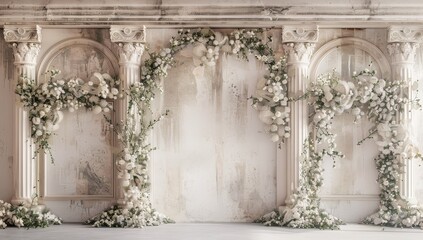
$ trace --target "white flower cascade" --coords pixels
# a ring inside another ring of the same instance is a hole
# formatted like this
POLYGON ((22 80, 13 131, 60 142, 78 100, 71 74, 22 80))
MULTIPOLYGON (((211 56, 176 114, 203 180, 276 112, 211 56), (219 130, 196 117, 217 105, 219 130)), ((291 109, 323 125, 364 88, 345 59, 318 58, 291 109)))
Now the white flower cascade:
POLYGON ((367 137, 358 143, 361 144, 365 139, 374 138, 380 152, 375 159, 378 172, 378 180, 381 191, 379 211, 365 219, 363 223, 397 227, 423 227, 423 217, 422 210, 413 206, 400 196, 399 189, 401 169, 406 159, 422 158, 420 154, 408 138, 406 130, 401 122, 397 120, 407 107, 416 109, 420 108, 419 99, 411 99, 403 93, 408 91, 408 86, 405 82, 399 81, 387 82, 374 76, 376 72, 365 69, 359 73, 353 73, 353 82, 341 81, 335 72, 320 76, 311 86, 301 99, 307 99, 312 109, 310 135, 305 144, 301 167, 300 187, 291 200, 291 204, 281 213, 273 212, 258 220, 268 225, 279 225, 300 228, 336 229, 341 222, 337 219, 320 210, 318 192, 323 181, 322 176, 322 162, 324 155, 332 158, 345 157, 337 151, 335 141, 336 135, 331 132, 332 121, 335 116, 348 112, 354 114, 356 123, 365 115, 374 125, 367 137), (316 143, 320 151, 315 147, 316 143))
POLYGON ((110 209, 87 221, 91 225, 98 227, 139 227, 156 225, 173 222, 170 219, 154 210, 151 205, 149 188, 150 184, 148 173, 149 153, 154 149, 148 142, 148 134, 154 126, 167 112, 154 118, 151 106, 157 91, 161 89, 160 83, 174 63, 174 56, 189 45, 193 45, 193 53, 194 65, 198 67, 211 67, 215 65, 221 51, 235 55, 241 59, 247 59, 248 54, 255 53, 255 57, 264 63, 269 73, 259 85, 261 90, 253 99, 253 105, 266 116, 259 117, 269 125, 269 131, 273 132, 272 140, 277 141, 283 138, 289 137, 290 130, 288 126, 289 112, 286 93, 287 87, 286 63, 284 58, 276 60, 272 50, 262 38, 262 30, 237 30, 226 36, 206 29, 196 31, 182 30, 178 32, 179 36, 170 39, 170 47, 149 53, 150 58, 145 61, 142 67, 141 82, 136 83, 124 91, 130 100, 128 105, 126 121, 122 123, 117 133, 124 147, 117 160, 118 174, 124 188, 124 206, 115 206, 110 209))

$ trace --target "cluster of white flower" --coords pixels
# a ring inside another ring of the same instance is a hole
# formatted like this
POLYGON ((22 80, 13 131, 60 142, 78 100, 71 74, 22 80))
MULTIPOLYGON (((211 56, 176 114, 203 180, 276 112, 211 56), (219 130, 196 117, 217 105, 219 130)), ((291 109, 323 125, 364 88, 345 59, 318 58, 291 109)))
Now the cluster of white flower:
POLYGON ((342 221, 320 208, 320 202, 317 193, 323 182, 322 171, 323 153, 314 151, 314 142, 308 139, 304 145, 304 151, 300 162, 301 168, 301 176, 299 186, 296 193, 292 195, 288 203, 283 212, 272 212, 264 216, 256 221, 268 226, 283 226, 295 228, 308 228, 331 229, 338 229, 342 221))
MULTIPOLYGON (((126 226, 139 227, 169 222, 170 220, 151 209, 149 190, 149 181, 147 167, 149 159, 149 153, 154 149, 148 142, 148 133, 153 127, 167 112, 152 120, 152 114, 151 105, 157 91, 161 89, 160 83, 174 63, 174 55, 189 45, 195 45, 193 49, 194 64, 204 66, 214 66, 219 56, 220 51, 236 55, 240 59, 247 59, 248 54, 255 53, 255 57, 264 63, 269 72, 252 103, 257 109, 261 109, 260 118, 268 124, 268 131, 272 133, 272 140, 279 141, 289 137, 290 133, 289 122, 289 115, 290 109, 288 105, 286 63, 284 58, 276 61, 271 47, 262 38, 262 30, 238 30, 227 36, 207 29, 197 31, 183 30, 178 31, 179 36, 170 39, 170 47, 160 50, 156 53, 149 53, 150 58, 144 61, 140 80, 122 91, 128 98, 128 104, 125 121, 120 126, 114 127, 122 144, 123 148, 116 163, 119 171, 118 177, 122 180, 122 184, 124 188, 125 205, 114 208, 88 221, 95 226, 126 226)), ((16 90, 25 106, 31 110, 31 119, 34 127, 33 136, 41 149, 49 151, 48 139, 52 132, 57 128, 62 116, 61 110, 73 111, 79 108, 84 107, 97 113, 111 111, 111 106, 106 100, 118 98, 122 95, 118 89, 119 82, 112 79, 109 75, 97 73, 86 83, 79 79, 73 79, 68 81, 52 79, 59 72, 51 71, 52 78, 44 84, 36 86, 35 82, 26 80, 19 83, 16 90)))
POLYGON ((281 142, 290 137, 291 131, 289 124, 290 118, 290 108, 288 105, 288 101, 289 101, 287 92, 288 76, 286 72, 286 61, 284 57, 275 62, 273 58, 269 58, 264 55, 256 55, 256 58, 265 63, 269 72, 264 79, 258 82, 255 96, 253 98, 253 107, 259 111, 259 119, 267 125, 266 130, 271 133, 271 140, 274 142, 281 142))
MULTIPOLYGON (((227 41, 227 37, 218 32, 213 32, 205 32, 204 36, 199 38, 194 45, 193 50, 193 57, 194 65, 199 66, 214 66, 219 57, 221 48, 227 41)), ((226 46, 223 50, 227 49, 226 46)))
POLYGON ((164 223, 173 223, 173 221, 151 208, 151 206, 147 207, 138 207, 138 206, 130 208, 120 208, 115 206, 95 217, 85 222, 94 226, 95 227, 113 227, 136 228, 141 228, 145 226, 157 226, 164 223))
POLYGON ((333 72, 328 74, 319 76, 316 82, 313 83, 308 91, 309 99, 309 104, 313 106, 314 112, 313 122, 318 127, 325 127, 330 124, 334 116, 338 115, 351 108, 357 96, 357 91, 353 83, 340 80, 336 72, 333 72))
POLYGON ((317 146, 320 150, 316 151, 315 143, 309 140, 306 141, 301 166, 300 186, 292 200, 283 213, 272 213, 259 220, 266 224, 306 228, 310 227, 323 228, 335 228, 340 224, 339 220, 327 214, 321 214, 317 194, 323 182, 322 175, 322 160, 325 155, 333 158, 344 156, 336 150, 335 139, 336 135, 331 132, 332 121, 334 117, 348 111, 355 116, 356 122, 365 116, 375 124, 369 136, 358 143, 370 138, 374 138, 380 151, 375 159, 378 172, 378 180, 381 191, 379 211, 365 219, 365 223, 370 224, 400 227, 423 227, 423 211, 413 206, 400 196, 399 187, 401 170, 406 159, 423 158, 408 138, 406 129, 396 121, 404 110, 411 107, 420 108, 419 99, 411 99, 402 93, 408 91, 408 85, 400 81, 387 82, 374 76, 376 72, 366 69, 353 75, 354 82, 341 81, 335 72, 320 76, 311 86, 301 99, 306 98, 313 109, 311 116, 313 128, 311 130, 316 132, 309 137, 315 136, 317 146), (319 146, 324 142, 329 144, 319 146))
POLYGON ((37 152, 41 149, 50 152, 48 140, 52 133, 59 128, 59 124, 63 117, 62 111, 65 110, 72 112, 82 107, 92 111, 97 114, 101 112, 108 112, 112 109, 112 105, 107 100, 113 100, 118 98, 120 94, 119 87, 119 81, 115 81, 109 74, 94 73, 92 77, 86 82, 78 78, 66 81, 61 79, 56 81, 55 76, 61 73, 56 70, 49 71, 50 79, 46 82, 37 85, 35 81, 24 78, 21 79, 16 87, 16 92, 20 97, 21 102, 29 111, 29 119, 32 124, 32 136, 38 146, 37 152))
POLYGON ((351 113, 355 116, 356 122, 365 116, 374 123, 374 127, 370 134, 369 139, 373 134, 380 153, 375 159, 377 168, 379 173, 378 180, 381 191, 380 208, 378 212, 365 219, 365 223, 401 227, 423 226, 422 213, 419 209, 412 207, 406 200, 402 199, 399 193, 400 176, 405 159, 421 158, 417 150, 409 140, 405 127, 397 122, 398 116, 404 111, 406 104, 415 108, 420 106, 418 99, 412 100, 400 93, 407 91, 407 84, 400 81, 387 82, 374 76, 376 72, 366 69, 358 73, 353 73, 353 79, 356 83, 340 81, 333 73, 322 77, 314 84, 309 92, 314 109, 314 124, 317 129, 317 140, 329 139, 329 147, 322 150, 322 153, 330 155, 334 152, 341 156, 335 149, 334 139, 335 135, 330 132, 331 121, 334 116, 351 109, 351 113))
POLYGON ((50 225, 58 225, 62 222, 59 218, 52 214, 48 211, 40 211, 34 206, 27 207, 25 206, 14 206, 9 203, 0 200, 0 229, 4 229, 8 226, 23 227, 31 228, 46 227, 50 225))
MULTIPOLYGON (((263 43, 263 41, 259 35, 263 32, 261 31, 253 30, 239 29, 241 30, 236 30, 232 32, 229 36, 229 40, 228 43, 230 47, 230 51, 231 53, 242 57, 243 58, 247 58, 248 54, 252 52, 263 43)), ((273 55, 268 55, 266 56, 273 59, 273 55)), ((264 54, 258 54, 261 56, 264 54)))
MULTIPOLYGON (((179 38, 172 38, 171 43, 171 47, 169 51, 172 56, 178 51, 191 44, 194 45, 193 50, 193 58, 195 66, 214 66, 219 56, 220 51, 229 54, 233 54, 242 59, 247 60, 249 54, 253 53, 257 60, 263 62, 269 72, 257 85, 257 90, 253 99, 253 107, 259 111, 259 116, 262 121, 267 124, 266 131, 270 133, 272 141, 277 142, 281 142, 290 137, 291 130, 289 126, 290 116, 290 109, 288 106, 288 97, 287 92, 288 76, 286 72, 286 58, 281 58, 276 61, 273 50, 263 38, 263 30, 247 30, 243 29, 234 31, 227 36, 209 29, 203 29, 201 30, 192 32, 189 30, 179 30, 179 38)), ((172 61, 167 61, 167 66, 171 65, 172 61)), ((167 58, 173 61, 173 57, 167 58)), ((154 58, 157 55, 151 54, 154 58)), ((271 41, 270 37, 267 41, 271 41)), ((163 73, 162 76, 167 76, 163 73)))

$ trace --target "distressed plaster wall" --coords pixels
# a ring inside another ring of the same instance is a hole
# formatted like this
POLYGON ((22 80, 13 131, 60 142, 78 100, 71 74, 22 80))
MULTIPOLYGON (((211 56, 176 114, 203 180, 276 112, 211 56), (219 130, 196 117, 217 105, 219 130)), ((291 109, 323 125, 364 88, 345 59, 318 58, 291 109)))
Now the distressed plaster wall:
POLYGON ((12 168, 13 160, 13 130, 14 104, 15 100, 13 78, 14 70, 13 61, 10 61, 13 57, 12 49, 8 47, 4 40, 3 33, 0 33, 0 87, 0 199, 10 201, 13 194, 12 168))
MULTIPOLYGON (((253 94, 256 82, 266 70, 252 58, 247 63, 230 56, 221 56, 216 67, 205 69, 195 68, 188 49, 176 57, 177 65, 169 71, 169 76, 164 82, 164 94, 157 99, 155 107, 158 110, 171 110, 170 116, 160 123, 151 135, 152 143, 159 148, 152 155, 151 173, 152 177, 152 198, 154 206, 160 211, 178 221, 249 221, 277 207, 282 200, 276 197, 276 191, 285 191, 285 185, 277 185, 276 176, 277 161, 276 146, 270 142, 247 98, 253 94)), ((348 221, 357 221, 376 210, 377 198, 370 196, 378 193, 373 157, 376 153, 376 146, 370 141, 359 147, 355 144, 366 132, 367 124, 353 126, 351 116, 337 118, 338 146, 347 154, 346 159, 336 161, 336 168, 332 168, 332 162, 329 158, 325 163, 325 184, 322 190, 323 205, 334 214, 348 221), (340 195, 350 195, 350 199, 335 198, 340 195)), ((13 136, 13 65, 11 49, 6 45, 0 33, 0 77, 0 172, 0 199, 10 200, 13 194, 12 172, 13 136)), ((62 40, 79 37, 90 38, 103 44, 117 54, 116 47, 110 42, 107 29, 64 29, 51 27, 43 30, 43 38, 42 49, 39 55, 40 62, 48 49, 62 40)), ((316 49, 334 38, 353 37, 364 39, 374 44, 386 54, 386 28, 378 29, 321 29, 316 49)), ((51 201, 47 204, 54 212, 68 221, 81 221, 104 209, 110 202, 75 201, 55 202, 51 201)), ((170 37, 176 34, 176 29, 148 29, 147 40, 153 50, 168 44, 170 37)), ((415 176, 416 197, 423 203, 423 169, 416 161, 415 176)), ((422 150, 423 142, 420 125, 423 120, 423 113, 416 112, 413 121, 414 136, 422 150)), ((349 66, 347 60, 334 58, 327 61, 325 71, 333 66, 343 71, 349 66)), ((422 79, 423 49, 417 53, 416 78, 422 79)), ((280 30, 274 29, 272 33, 276 41, 273 46, 280 54, 280 30)), ((286 173, 282 169, 282 178, 286 173)), ((347 72, 341 75, 347 77, 347 72)), ((423 97, 420 90, 419 96, 423 97)))
MULTIPOLYGON (((265 71, 264 66, 256 62, 252 57, 247 63, 230 56, 221 56, 218 61, 216 67, 210 68, 194 67, 189 48, 176 57, 177 65, 169 71, 169 76, 164 82, 164 93, 156 103, 162 109, 168 109, 172 112, 153 133, 154 144, 160 148, 153 155, 152 167, 153 185, 153 203, 159 209, 179 221, 250 221, 271 210, 276 206, 276 146, 270 142, 248 98, 254 93, 256 81, 262 77, 265 71)), ((153 47, 162 46, 169 38, 169 30, 154 30, 149 32, 148 41, 154 43, 153 47)), ((274 31, 277 40, 281 31, 274 31)))

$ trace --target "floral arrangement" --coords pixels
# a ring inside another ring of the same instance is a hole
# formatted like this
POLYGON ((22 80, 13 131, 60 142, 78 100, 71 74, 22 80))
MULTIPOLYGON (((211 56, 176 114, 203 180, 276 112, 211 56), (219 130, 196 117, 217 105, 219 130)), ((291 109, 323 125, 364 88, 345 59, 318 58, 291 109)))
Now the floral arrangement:
POLYGON ((336 73, 331 73, 320 78, 311 87, 307 94, 308 98, 314 109, 313 123, 317 136, 317 142, 321 143, 325 139, 328 143, 328 147, 324 148, 321 152, 332 157, 344 157, 336 149, 334 142, 336 135, 330 132, 333 117, 349 110, 354 116, 356 123, 365 115, 374 125, 370 131, 369 136, 358 143, 361 144, 364 140, 374 138, 380 152, 375 159, 378 175, 378 180, 381 191, 379 211, 365 219, 364 223, 379 225, 399 227, 410 227, 423 226, 422 211, 413 206, 400 196, 399 188, 401 169, 407 159, 421 158, 420 154, 408 138, 406 130, 399 115, 410 108, 420 109, 419 99, 411 99, 406 95, 401 93, 407 92, 408 86, 404 81, 396 81, 388 82, 375 76, 375 72, 367 69, 353 75, 353 83, 340 80, 336 73))
POLYGON ((301 172, 299 186, 295 194, 292 195, 287 205, 282 212, 274 211, 265 215, 261 218, 256 220, 256 222, 262 223, 267 226, 284 226, 294 228, 308 228, 331 229, 338 229, 340 224, 342 224, 341 220, 331 215, 324 210, 320 208, 320 200, 317 194, 323 183, 323 178, 321 174, 323 170, 322 166, 324 153, 316 151, 314 145, 314 141, 309 137, 304 144, 304 148, 300 162, 301 172))
MULTIPOLYGON (((67 110, 72 112, 82 107, 95 113, 112 111, 112 106, 108 101, 126 96, 128 104, 124 121, 117 125, 112 127, 120 140, 122 148, 116 163, 119 171, 118 176, 124 189, 124 205, 115 206, 86 222, 94 226, 119 227, 140 227, 172 222, 170 219, 155 211, 151 205, 149 189, 150 182, 148 172, 149 153, 155 149, 148 142, 148 134, 154 126, 167 112, 154 119, 151 105, 157 92, 161 90, 160 81, 167 76, 167 72, 174 63, 174 56, 188 45, 193 45, 194 64, 201 66, 214 66, 221 52, 235 55, 241 59, 247 60, 248 54, 255 53, 255 57, 266 65, 269 72, 258 85, 259 89, 253 99, 253 106, 260 111, 260 119, 269 125, 267 130, 272 133, 272 140, 277 142, 289 137, 290 129, 288 125, 289 119, 289 107, 288 109, 286 63, 284 58, 276 60, 272 49, 263 39, 263 30, 237 30, 225 37, 220 33, 205 29, 196 31, 184 30, 178 31, 178 37, 171 38, 169 47, 156 52, 149 52, 150 58, 145 61, 142 67, 141 81, 133 84, 127 89, 120 89, 119 82, 107 74, 95 73, 89 81, 85 82, 78 78, 68 80, 54 79, 60 72, 56 70, 48 72, 50 79, 39 85, 24 77, 20 80, 16 88, 16 92, 24 106, 29 110, 29 119, 32 124, 32 135, 38 147, 36 153, 42 150, 48 152, 53 160, 48 139, 59 128, 59 124, 63 117, 62 111, 67 110)), ((266 40, 271 41, 271 37, 266 40)))
MULTIPOLYGON (((375 72, 366 69, 358 73, 354 73, 352 82, 341 81, 338 75, 334 72, 321 76, 312 84, 302 99, 307 99, 312 108, 311 119, 312 128, 310 136, 314 141, 306 140, 306 151, 303 156, 307 161, 301 160, 302 168, 300 186, 293 198, 292 202, 282 214, 272 213, 262 218, 261 221, 269 225, 283 225, 297 227, 336 228, 340 222, 335 218, 331 217, 322 225, 318 223, 323 219, 321 214, 316 214, 318 207, 318 200, 317 193, 322 183, 321 172, 322 172, 321 163, 323 156, 329 156, 335 158, 344 156, 336 150, 335 139, 336 135, 331 132, 331 125, 334 117, 348 111, 355 116, 355 121, 359 122, 364 115, 374 124, 367 137, 357 144, 361 144, 364 140, 373 138, 378 146, 380 152, 375 159, 378 175, 378 180, 381 191, 379 211, 365 219, 363 223, 397 227, 423 227, 423 213, 421 209, 413 206, 400 196, 399 187, 401 170, 406 159, 423 158, 410 141, 400 116, 406 109, 417 109, 421 107, 418 99, 411 99, 403 93, 408 91, 408 85, 402 81, 396 81, 388 82, 375 76, 375 72), (309 217, 313 217, 299 223, 299 219, 309 217), (317 147, 322 150, 316 151, 317 147), (290 221, 295 221, 292 225, 290 221)), ((325 214, 325 218, 329 216, 325 214)))
POLYGON ((29 228, 47 227, 50 225, 59 225, 62 223, 61 219, 57 217, 47 210, 40 211, 36 206, 27 207, 22 205, 15 206, 1 200, 0 201, 0 229, 4 229, 8 226, 24 227, 29 228))
POLYGON ((63 117, 62 111, 65 110, 72 112, 80 108, 85 108, 92 111, 96 114, 103 112, 108 112, 112 110, 112 105, 107 101, 117 99, 120 93, 119 88, 119 81, 115 81, 110 75, 106 74, 94 73, 90 80, 86 82, 78 78, 68 80, 58 79, 54 78, 61 72, 57 70, 52 70, 46 73, 49 79, 40 84, 23 76, 18 83, 15 90, 16 94, 20 95, 20 100, 29 113, 29 119, 32 124, 31 135, 37 146, 36 153, 43 150, 50 154, 51 160, 54 161, 49 143, 49 139, 53 132, 59 128, 59 124, 63 117))
POLYGON ((147 169, 149 160, 149 153, 154 149, 148 142, 148 135, 156 123, 168 113, 166 112, 155 118, 150 106, 156 95, 161 89, 160 83, 167 75, 168 71, 175 63, 174 56, 188 46, 193 45, 194 64, 198 66, 214 66, 222 51, 229 54, 234 54, 241 59, 247 60, 248 54, 254 52, 256 57, 266 65, 269 72, 261 83, 257 96, 253 98, 254 106, 261 111, 262 119, 268 124, 274 141, 278 141, 283 138, 289 137, 290 130, 288 126, 289 112, 287 105, 287 79, 285 58, 276 61, 272 49, 262 39, 263 30, 237 30, 225 37, 220 33, 207 29, 197 31, 183 30, 178 30, 178 37, 173 37, 170 41, 170 46, 155 52, 148 52, 149 57, 144 63, 141 70, 141 81, 133 84, 124 92, 128 99, 127 117, 120 127, 115 128, 123 147, 118 159, 117 164, 119 171, 118 177, 122 180, 122 184, 124 188, 124 202, 122 206, 115 206, 110 209, 87 221, 87 223, 97 227, 141 227, 173 222, 172 220, 154 210, 151 205, 149 188, 150 182, 147 169))
MULTIPOLYGON (((156 64, 162 64, 169 60, 173 62, 173 57, 176 53, 189 45, 193 45, 193 60, 195 65, 200 66, 214 66, 221 52, 234 55, 241 59, 248 60, 248 54, 254 54, 255 58, 264 64, 269 72, 262 79, 258 81, 256 94, 252 97, 253 103, 253 107, 259 111, 259 117, 266 125, 266 131, 270 133, 272 142, 282 142, 290 136, 289 118, 290 108, 288 107, 287 84, 288 76, 286 72, 286 58, 276 58, 272 48, 267 43, 273 40, 270 37, 264 40, 264 32, 262 29, 252 30, 236 30, 225 37, 222 33, 206 29, 196 31, 192 32, 189 30, 180 30, 178 38, 172 38, 171 42, 171 47, 161 51, 159 55, 153 55, 152 57, 164 56, 164 59, 160 58, 156 58, 156 64)), ((162 76, 166 76, 166 71, 169 65, 164 64, 161 68, 162 76)))

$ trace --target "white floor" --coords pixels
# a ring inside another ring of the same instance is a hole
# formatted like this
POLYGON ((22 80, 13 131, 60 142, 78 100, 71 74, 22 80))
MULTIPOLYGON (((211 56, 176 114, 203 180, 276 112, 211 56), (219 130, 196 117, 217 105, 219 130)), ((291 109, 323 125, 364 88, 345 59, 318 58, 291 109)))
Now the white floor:
POLYGON ((296 240, 306 239, 321 240, 347 240, 351 239, 356 240, 368 239, 399 240, 423 239, 423 230, 419 229, 404 229, 386 228, 354 224, 342 225, 341 230, 333 231, 309 230, 300 230, 276 227, 266 227, 258 224, 238 223, 179 223, 141 229, 119 229, 97 228, 76 224, 65 224, 61 226, 55 226, 44 229, 25 229, 9 228, 4 230, 0 230, 0 240, 18 240, 22 239, 41 240, 77 240, 82 239, 97 240, 107 240, 111 239, 128 240, 136 239, 173 240, 237 240, 279 240, 283 239, 296 240))

